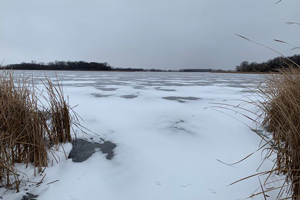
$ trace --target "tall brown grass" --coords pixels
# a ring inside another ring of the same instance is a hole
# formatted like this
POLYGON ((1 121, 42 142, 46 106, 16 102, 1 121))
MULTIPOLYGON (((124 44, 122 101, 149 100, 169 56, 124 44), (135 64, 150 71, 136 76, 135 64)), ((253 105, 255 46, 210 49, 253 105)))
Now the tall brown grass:
POLYGON ((282 69, 279 74, 271 75, 267 78, 266 85, 259 87, 259 93, 263 99, 258 105, 264 112, 262 125, 268 127, 268 131, 272 134, 269 151, 267 157, 275 153, 276 157, 276 164, 269 174, 281 174, 285 175, 286 179, 279 191, 278 198, 282 198, 285 193, 287 198, 296 200, 300 199, 300 71, 299 66, 294 65, 287 69, 282 69))
MULTIPOLYGON (((256 105, 259 109, 263 111, 263 114, 258 116, 258 119, 253 121, 267 128, 271 135, 271 139, 262 138, 267 142, 263 146, 268 153, 265 157, 266 160, 274 154, 276 158, 274 167, 268 171, 249 176, 236 182, 258 175, 269 175, 265 181, 261 186, 263 191, 251 196, 253 197, 262 194, 266 200, 267 198, 266 192, 279 190, 277 199, 287 199, 300 200, 300 66, 292 60, 287 58, 279 52, 263 44, 251 40, 243 36, 236 34, 237 36, 268 49, 282 56, 282 61, 290 67, 288 68, 280 69, 278 74, 269 75, 265 84, 259 86, 257 94, 263 99, 259 101, 254 101, 246 102, 256 105), (274 181, 268 181, 273 174, 283 174, 285 177, 283 184, 279 187, 268 188, 269 183, 274 183, 274 181), (263 189, 263 185, 268 189, 266 191, 263 189)), ((292 46, 294 50, 299 48, 284 41, 275 39, 275 41, 292 46)), ((288 25, 294 24, 296 25, 300 25, 300 23, 291 22, 287 22, 288 25)), ((276 3, 282 2, 280 0, 276 3)))
POLYGON ((259 149, 237 162, 230 164, 225 163, 219 160, 221 163, 232 166, 243 161, 258 151, 266 152, 262 164, 258 167, 260 168, 266 160, 275 158, 273 167, 267 171, 260 172, 238 180, 231 184, 232 185, 249 178, 266 176, 264 182, 259 182, 262 191, 252 194, 250 198, 263 194, 264 200, 268 198, 268 192, 277 192, 276 200, 283 200, 287 199, 300 200, 300 66, 288 60, 284 60, 289 64, 289 68, 279 70, 278 73, 266 75, 266 81, 258 86, 258 90, 252 91, 256 94, 254 99, 243 100, 240 105, 220 104, 214 108, 224 109, 237 112, 248 119, 252 121, 257 125, 265 128, 268 133, 267 135, 263 134, 256 130, 245 124, 260 136, 264 142, 259 149), (257 107, 261 112, 254 112, 242 106, 246 104, 251 104, 257 107), (283 175, 283 179, 274 178, 274 175, 283 175), (251 117, 244 113, 250 112, 251 117), (240 108, 243 112, 238 112, 240 108), (257 118, 253 118, 254 114, 257 118))
POLYGON ((52 145, 71 141, 71 127, 72 123, 77 123, 75 118, 70 114, 71 109, 64 97, 62 88, 59 84, 56 88, 48 77, 44 83, 47 95, 41 93, 38 89, 34 87, 32 79, 24 78, 16 79, 11 72, 3 72, 0 76, 0 186, 10 188, 14 188, 18 191, 21 180, 19 178, 20 172, 16 171, 15 164, 18 163, 33 164, 39 172, 48 165, 47 150, 52 145))

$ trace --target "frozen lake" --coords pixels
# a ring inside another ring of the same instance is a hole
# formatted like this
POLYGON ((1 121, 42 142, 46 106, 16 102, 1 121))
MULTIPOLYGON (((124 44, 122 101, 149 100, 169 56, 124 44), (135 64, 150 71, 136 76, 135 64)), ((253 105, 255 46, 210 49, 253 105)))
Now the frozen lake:
POLYGON ((214 85, 217 86, 240 87, 252 85, 255 85, 261 81, 265 75, 255 74, 247 74, 213 73, 189 73, 167 72, 98 72, 76 71, 14 71, 16 75, 22 74, 23 75, 32 75, 36 78, 44 78, 45 75, 55 80, 56 73, 59 78, 59 80, 64 82, 64 85, 89 86, 93 86, 96 88, 125 85, 132 86, 136 89, 153 86, 155 90, 158 87, 181 86, 210 86, 214 85))
MULTIPOLYGON (((90 133, 86 135, 79 133, 78 137, 96 141, 101 138, 117 143, 113 160, 107 160, 101 152, 96 152, 93 156, 83 163, 74 163, 69 159, 47 169, 45 183, 58 179, 56 183, 39 187, 24 187, 44 200, 63 199, 81 200, 85 199, 124 200, 203 200, 245 199, 255 192, 260 192, 260 186, 257 178, 250 179, 232 186, 227 186, 232 182, 255 173, 262 160, 260 151, 242 163, 232 166, 227 166, 217 161, 217 159, 233 164, 259 148, 260 139, 247 125, 253 128, 257 128, 250 120, 232 111, 220 108, 221 104, 239 105, 241 101, 253 97, 253 91, 260 82, 264 80, 264 75, 239 74, 196 73, 94 72, 83 72, 61 71, 56 73, 64 88, 65 95, 69 96, 71 106, 80 105, 74 109, 84 120, 82 124, 96 134, 90 133)), ((43 73, 55 81, 55 71, 26 71, 25 76, 32 74, 36 77, 43 79, 43 73)), ((273 164, 270 160, 266 162, 259 171, 269 170, 273 164)), ((244 105, 248 109, 254 112, 258 109, 250 105, 244 105)), ((10 200, 20 194, 9 194, 10 200)), ((15 74, 25 74, 17 70, 15 74)), ((260 195, 257 199, 263 199, 260 195)))

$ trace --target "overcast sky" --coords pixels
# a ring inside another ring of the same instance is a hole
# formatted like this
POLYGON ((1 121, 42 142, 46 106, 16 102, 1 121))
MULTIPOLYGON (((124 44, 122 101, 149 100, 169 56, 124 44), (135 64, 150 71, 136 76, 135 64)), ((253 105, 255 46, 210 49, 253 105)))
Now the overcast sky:
POLYGON ((237 37, 235 33, 245 36, 252 40, 265 44, 279 51, 285 55, 292 55, 300 52, 296 50, 292 51, 291 47, 272 41, 274 39, 280 39, 295 45, 300 45, 300 26, 294 25, 286 25, 285 22, 300 22, 300 0, 284 0, 277 5, 275 0, 0 0, 0 60, 5 60, 4 64, 27 62, 34 60, 38 62, 47 62, 59 60, 107 62, 115 67, 150 68, 170 69, 193 68, 232 69, 244 60, 260 62, 278 56, 276 53, 237 37))

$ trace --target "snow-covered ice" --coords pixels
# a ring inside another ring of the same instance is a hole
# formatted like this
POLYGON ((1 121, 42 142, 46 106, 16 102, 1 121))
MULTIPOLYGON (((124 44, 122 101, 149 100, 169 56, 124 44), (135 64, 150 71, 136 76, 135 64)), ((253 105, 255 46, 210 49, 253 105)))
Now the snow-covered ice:
MULTIPOLYGON (((71 106, 80 105, 74 109, 84 120, 81 124, 91 130, 88 134, 77 134, 77 137, 91 139, 98 141, 102 138, 114 142, 117 146, 114 151, 115 155, 112 160, 106 159, 105 155, 98 151, 83 163, 75 163, 70 159, 65 158, 62 148, 55 152, 60 159, 59 163, 54 162, 43 174, 33 177, 33 167, 18 166, 28 175, 30 183, 25 176, 21 192, 17 193, 0 188, 0 196, 6 200, 20 200, 26 192, 39 195, 37 199, 46 200, 62 199, 66 200, 204 200, 246 199, 254 192, 260 192, 260 185, 257 177, 229 186, 230 183, 255 173, 263 158, 260 151, 239 164, 232 166, 223 164, 217 160, 229 163, 236 162, 258 149, 261 139, 248 127, 257 128, 250 120, 232 111, 220 108, 225 104, 236 105, 253 94, 252 90, 264 79, 264 75, 192 73, 96 72, 68 72, 57 72, 57 76, 64 86, 64 93, 69 96, 71 106), (43 182, 37 186, 34 182, 38 182, 44 177, 43 182)), ((16 71, 14 75, 23 74, 27 75, 32 74, 36 77, 42 78, 44 73, 54 81, 55 77, 54 71, 30 71, 22 72, 16 71)), ((269 159, 258 171, 270 170, 274 163, 269 159)), ((64 150, 67 154, 71 149, 71 144, 64 144, 64 150)), ((248 109, 253 111, 257 109, 252 105, 245 105, 248 109)), ((261 195, 253 199, 262 199, 261 195)))

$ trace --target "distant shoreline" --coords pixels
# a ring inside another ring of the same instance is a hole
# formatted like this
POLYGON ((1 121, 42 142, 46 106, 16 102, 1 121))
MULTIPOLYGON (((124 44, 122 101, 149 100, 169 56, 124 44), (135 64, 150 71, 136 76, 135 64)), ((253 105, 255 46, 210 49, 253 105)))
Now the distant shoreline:
POLYGON ((114 70, 87 70, 69 69, 70 70, 66 69, 61 70, 59 69, 22 69, 4 68, 0 68, 0 70, 4 71, 6 70, 23 71, 68 71, 83 72, 87 71, 88 72, 150 72, 148 73, 155 72, 161 72, 166 73, 170 72, 179 73, 212 73, 212 71, 189 71, 171 70, 157 70, 153 71, 149 70, 114 70))
MULTIPOLYGON (((18 64, 9 64, 1 67, 2 69, 13 70, 44 70, 67 71, 108 71, 131 72, 211 72, 216 70, 210 69, 206 69, 192 68, 173 70, 171 69, 167 70, 155 68, 134 68, 128 67, 124 68, 118 67, 114 67, 110 65, 106 62, 100 63, 96 62, 74 61, 57 61, 45 63, 32 61, 33 62, 27 63, 23 62, 18 64)), ((222 69, 217 69, 220 70, 222 69)))
POLYGON ((138 71, 131 70, 133 71, 119 70, 70 70, 72 69, 68 70, 64 69, 65 70, 49 69, 6 69, 0 68, 0 70, 5 71, 5 70, 24 71, 63 71, 70 72, 68 71, 81 72, 140 72, 155 73, 159 72, 162 73, 166 73, 170 72, 177 73, 204 73, 229 74, 275 74, 280 72, 247 72, 229 71, 175 71, 177 70, 171 71, 148 71, 146 70, 142 71, 136 70, 138 71))
POLYGON ((280 72, 245 72, 231 71, 215 71, 213 72, 209 72, 212 73, 224 73, 239 74, 276 74, 280 72))

